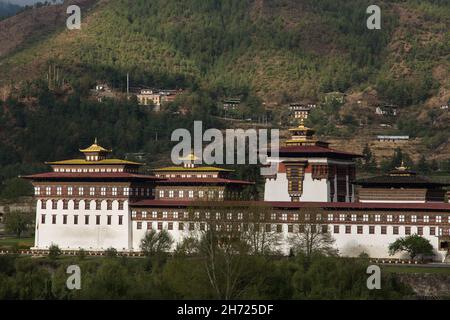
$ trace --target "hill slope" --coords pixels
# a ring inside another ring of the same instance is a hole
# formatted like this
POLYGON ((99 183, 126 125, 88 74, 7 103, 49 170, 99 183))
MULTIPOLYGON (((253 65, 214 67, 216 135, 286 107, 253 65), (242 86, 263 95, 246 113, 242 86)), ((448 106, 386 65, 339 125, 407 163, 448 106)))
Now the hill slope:
MULTIPOLYGON (((72 31, 64 29, 64 6, 56 6, 52 9, 56 12, 53 20, 35 24, 19 16, 0 22, 0 31, 5 24, 10 26, 0 38, 1 43, 9 43, 0 53, 0 86, 15 82, 45 77, 49 64, 57 66, 65 79, 71 83, 84 78, 107 81, 116 86, 123 85, 125 72, 131 72, 133 84, 178 87, 199 87, 219 95, 231 95, 249 91, 261 97, 269 106, 306 97, 318 98, 323 93, 334 91, 346 92, 351 96, 357 96, 369 91, 374 93, 375 101, 393 102, 401 106, 401 117, 393 123, 392 133, 403 133, 424 138, 423 143, 437 156, 449 157, 450 151, 449 114, 436 109, 450 100, 450 6, 446 0, 382 1, 382 30, 367 30, 366 25, 368 0, 238 0, 110 0, 96 1, 83 0, 92 10, 83 10, 82 30, 72 31), (12 45, 7 41, 22 38, 32 38, 12 45)), ((367 115, 373 113, 372 104, 367 106, 348 103, 341 110, 341 119, 350 114, 369 126, 364 129, 371 131, 372 119, 367 115)), ((359 137, 360 129, 355 129, 346 140, 359 137)), ((338 119, 334 124, 347 125, 338 119)))

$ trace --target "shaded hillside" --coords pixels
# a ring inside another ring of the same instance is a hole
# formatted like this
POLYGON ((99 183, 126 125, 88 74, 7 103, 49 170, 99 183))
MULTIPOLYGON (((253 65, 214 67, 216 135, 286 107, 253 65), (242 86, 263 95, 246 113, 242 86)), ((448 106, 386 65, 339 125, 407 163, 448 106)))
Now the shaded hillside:
POLYGON ((0 1, 0 20, 2 20, 17 13, 21 8, 20 6, 12 4, 8 2, 4 2, 0 1))
MULTIPOLYGON (((450 98, 449 56, 450 48, 450 4, 444 0, 432 0, 382 1, 382 30, 367 30, 366 25, 368 0, 133 0, 106 0, 100 1, 78 0, 87 5, 96 3, 91 10, 83 10, 82 30, 70 31, 65 29, 64 5, 41 8, 46 14, 37 15, 34 20, 32 12, 23 12, 20 19, 14 17, 1 22, 1 26, 9 26, 0 37, 1 48, 0 57, 0 87, 13 83, 18 86, 26 80, 45 79, 49 65, 57 68, 60 75, 71 87, 90 86, 98 80, 106 81, 112 86, 123 90, 126 72, 130 72, 133 84, 163 87, 182 87, 205 91, 216 97, 249 93, 259 97, 277 112, 288 102, 306 97, 318 99, 325 93, 333 91, 347 92, 349 99, 344 106, 319 113, 315 125, 323 135, 334 136, 348 141, 362 136, 372 139, 371 131, 392 134, 407 134, 422 139, 419 148, 412 148, 410 152, 426 151, 444 159, 450 156, 450 143, 449 113, 438 109, 440 105, 448 102, 450 98), (373 106, 383 101, 400 105, 400 117, 391 121, 392 129, 379 131, 380 120, 373 118, 373 106), (370 103, 357 104, 357 100, 368 91, 374 96, 370 103), (363 123, 363 129, 357 128, 357 123, 363 123)), ((384 155, 386 150, 380 150, 380 156, 384 155)))

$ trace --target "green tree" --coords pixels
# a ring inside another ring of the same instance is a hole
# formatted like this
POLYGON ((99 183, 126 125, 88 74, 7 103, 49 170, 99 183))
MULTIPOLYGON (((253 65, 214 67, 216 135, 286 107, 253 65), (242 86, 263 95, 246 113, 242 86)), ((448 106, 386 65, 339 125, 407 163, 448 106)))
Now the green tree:
POLYGON ((404 251, 408 253, 411 259, 415 258, 419 255, 425 255, 429 256, 434 255, 433 251, 433 247, 430 242, 430 241, 418 235, 409 235, 411 236, 404 237, 398 239, 394 242, 389 245, 389 252, 391 256, 398 252, 404 251))
POLYGON ((58 245, 54 244, 53 244, 48 248, 49 253, 48 255, 50 259, 54 260, 58 258, 62 253, 62 252, 58 245))
POLYGON ((5 227, 7 231, 15 234, 19 239, 23 233, 29 230, 30 226, 31 226, 33 221, 33 217, 31 213, 27 212, 19 211, 10 211, 5 214, 5 227))
POLYGON ((140 247, 146 256, 153 256, 159 254, 164 253, 169 251, 174 241, 171 236, 166 230, 162 230, 158 232, 154 230, 149 230, 145 235, 141 241, 140 247))

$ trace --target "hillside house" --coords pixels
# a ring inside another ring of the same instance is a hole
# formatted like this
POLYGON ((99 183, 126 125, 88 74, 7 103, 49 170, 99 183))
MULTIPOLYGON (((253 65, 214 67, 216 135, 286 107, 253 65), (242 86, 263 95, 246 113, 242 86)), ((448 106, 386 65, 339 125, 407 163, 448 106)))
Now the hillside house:
POLYGON ((396 106, 388 105, 382 105, 384 106, 380 106, 376 107, 375 112, 375 114, 382 116, 397 116, 398 112, 397 108, 396 106))

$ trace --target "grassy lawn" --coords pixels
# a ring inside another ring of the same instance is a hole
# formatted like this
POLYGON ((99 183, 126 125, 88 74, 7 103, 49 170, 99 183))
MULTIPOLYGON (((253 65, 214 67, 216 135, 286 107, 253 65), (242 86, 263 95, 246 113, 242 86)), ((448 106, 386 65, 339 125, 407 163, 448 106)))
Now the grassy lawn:
POLYGON ((0 248, 10 248, 16 245, 20 248, 23 249, 29 248, 33 246, 34 244, 34 238, 30 237, 31 238, 12 238, 0 239, 0 248))
POLYGON ((441 274, 445 274, 450 275, 450 265, 447 267, 437 267, 415 266, 381 266, 382 270, 385 271, 395 273, 420 273, 441 274))

